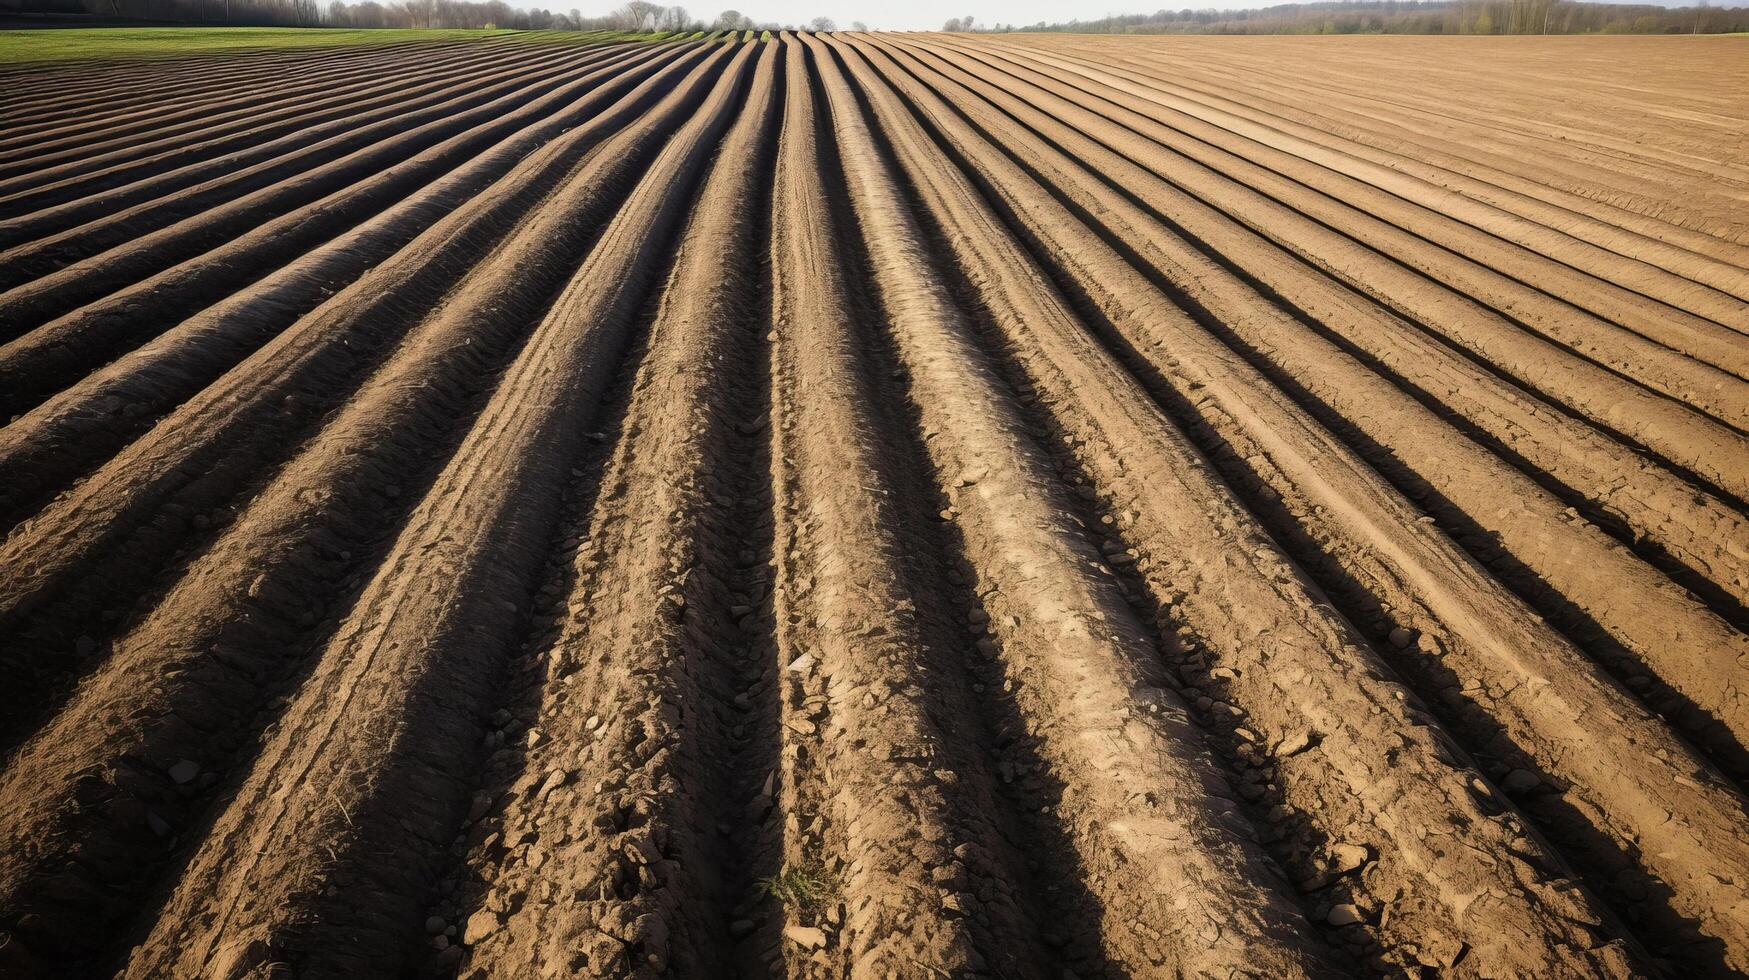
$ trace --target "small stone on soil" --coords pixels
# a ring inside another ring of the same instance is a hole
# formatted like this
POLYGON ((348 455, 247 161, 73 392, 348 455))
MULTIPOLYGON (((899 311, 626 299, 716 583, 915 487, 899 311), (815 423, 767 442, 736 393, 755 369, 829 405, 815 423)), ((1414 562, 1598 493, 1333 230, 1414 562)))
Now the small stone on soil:
POLYGON ((564 784, 569 778, 569 773, 563 770, 555 769, 548 774, 537 794, 537 798, 544 798, 551 792, 564 784))
POLYGON ((1336 874, 1346 873, 1360 868, 1368 861, 1369 853, 1365 847, 1352 844, 1337 844, 1331 851, 1331 861, 1330 870, 1336 874))
POLYGON ((1280 744, 1275 751, 1278 756, 1291 756, 1300 752, 1310 745, 1310 733, 1305 731, 1300 731, 1288 735, 1280 744))
POLYGON ((1326 920, 1333 926, 1345 926, 1358 924, 1363 921, 1360 911, 1354 904, 1340 904, 1331 909, 1326 920))
POLYGON ((806 949, 818 949, 825 945, 826 937, 822 930, 814 927, 808 927, 796 925, 789 925, 784 928, 784 935, 791 940, 806 949))
POLYGON ((464 944, 473 945, 488 937, 498 929, 501 923, 497 914, 489 910, 482 909, 474 913, 469 917, 462 938, 464 944))

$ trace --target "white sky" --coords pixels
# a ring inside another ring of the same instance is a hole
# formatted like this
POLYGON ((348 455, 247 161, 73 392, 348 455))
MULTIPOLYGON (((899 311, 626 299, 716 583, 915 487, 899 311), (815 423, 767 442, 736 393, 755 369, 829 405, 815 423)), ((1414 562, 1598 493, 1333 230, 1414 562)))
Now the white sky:
MULTIPOLYGON (((971 15, 982 25, 997 23, 1025 25, 1042 21, 1097 20, 1112 14, 1152 13, 1157 10, 1206 9, 1238 10, 1271 6, 1293 0, 652 0, 659 3, 680 3, 693 16, 709 22, 725 9, 735 9, 757 21, 802 25, 820 15, 832 18, 840 29, 849 29, 853 21, 862 21, 873 29, 900 30, 938 30, 947 18, 971 15)), ((625 0, 509 0, 514 6, 568 11, 574 7, 587 16, 602 16, 625 0)), ((1616 0, 1678 7, 1694 0, 1616 0)), ((1715 6, 1739 6, 1746 0, 1713 0, 1715 6)))
MULTIPOLYGON (((848 29, 853 21, 861 21, 874 29, 903 30, 937 30, 950 17, 974 16, 980 24, 1001 23, 1023 25, 1043 21, 1052 22, 1099 19, 1113 13, 1143 13, 1163 9, 1203 8, 1238 9, 1268 6, 1287 0, 1229 0, 1225 2, 1202 0, 983 0, 677 0, 692 16, 711 21, 724 9, 735 9, 759 22, 803 24, 820 15, 832 18, 840 29, 848 29)), ((625 0, 590 0, 575 6, 586 16, 601 16, 625 0)), ((556 10, 569 10, 577 0, 522 0, 517 6, 540 6, 556 10)), ((660 3, 672 3, 676 0, 653 0, 660 3)))

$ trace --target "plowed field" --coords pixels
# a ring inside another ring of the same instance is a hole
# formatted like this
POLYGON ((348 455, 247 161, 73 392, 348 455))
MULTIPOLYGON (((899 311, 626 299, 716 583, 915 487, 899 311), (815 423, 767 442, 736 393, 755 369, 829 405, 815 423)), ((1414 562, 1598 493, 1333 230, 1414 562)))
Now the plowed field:
POLYGON ((0 70, 0 832, 0 974, 10 977, 541 976, 1171 977, 1728 975, 1749 959, 1749 61, 1740 38, 1092 38, 1061 35, 789 34, 637 43, 423 42, 0 70))

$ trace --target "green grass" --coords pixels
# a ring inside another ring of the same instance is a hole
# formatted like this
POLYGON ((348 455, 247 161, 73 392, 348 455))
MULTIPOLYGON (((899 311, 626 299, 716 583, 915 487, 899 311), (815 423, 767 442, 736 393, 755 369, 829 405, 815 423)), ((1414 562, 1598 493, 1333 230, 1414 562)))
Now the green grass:
POLYGON ((657 41, 669 37, 664 31, 648 34, 603 31, 581 32, 450 29, 403 29, 357 30, 309 28, 190 27, 184 28, 79 28, 0 31, 0 64, 163 57, 250 50, 499 38, 537 42, 657 41))
POLYGON ((822 864, 810 863, 804 866, 787 866, 777 874, 761 880, 760 885, 770 895, 786 907, 811 912, 821 909, 837 897, 838 881, 822 864))

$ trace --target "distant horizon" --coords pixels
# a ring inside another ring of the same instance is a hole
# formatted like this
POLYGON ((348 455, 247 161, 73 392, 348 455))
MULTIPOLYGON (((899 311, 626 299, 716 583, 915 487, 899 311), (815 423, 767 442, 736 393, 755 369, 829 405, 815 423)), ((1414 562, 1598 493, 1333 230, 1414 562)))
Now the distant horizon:
MULTIPOLYGON (((1063 6, 1055 0, 1004 0, 999 5, 968 2, 952 7, 925 6, 917 0, 904 0, 883 4, 881 16, 861 16, 849 11, 854 0, 775 0, 774 9, 728 6, 735 0, 720 0, 708 7, 683 1, 658 7, 681 7, 690 21, 710 27, 723 13, 736 12, 758 26, 782 26, 806 29, 819 18, 828 18, 834 30, 849 31, 861 26, 872 31, 941 31, 949 21, 972 20, 970 29, 984 31, 1000 27, 1022 30, 1040 24, 1055 27, 1073 24, 1096 25, 1106 20, 1152 18, 1156 13, 1203 12, 1234 13, 1287 7, 1350 6, 1345 0, 1233 0, 1211 4, 1138 3, 1153 9, 1124 9, 1117 5, 1101 11, 1082 10, 1069 15, 1046 8, 1063 6), (1000 7, 999 13, 985 15, 978 11, 985 6, 1000 7)), ((585 5, 572 0, 504 0, 506 7, 524 13, 541 9, 555 15, 578 14, 584 23, 604 20, 625 5, 626 0, 591 0, 585 5)), ((1674 10, 1704 6, 1719 11, 1749 10, 1749 3, 1696 3, 1691 0, 1553 0, 1571 6, 1637 6, 1674 10)), ((373 25, 332 21, 329 15, 329 0, 292 0, 309 4, 310 14, 320 17, 322 27, 417 26, 404 24, 373 25)), ((13 9, 0 9, 0 27, 10 17, 55 16, 68 11, 13 9)), ((1464 0, 1399 0, 1405 4, 1460 3, 1464 0)), ((358 8, 369 0, 341 0, 347 7, 358 8)), ((434 27, 481 26, 477 24, 430 25, 434 27)), ((1331 33, 1368 33, 1365 28, 1331 33)), ((392 7, 398 0, 376 0, 392 7)), ((1416 31, 1385 30, 1389 33, 1420 33, 1416 31)), ((462 0, 463 6, 485 0, 462 0)), ((1352 0, 1357 4, 1384 0, 1352 0)))
MULTIPOLYGON (((857 14, 845 0, 781 0, 760 9, 733 6, 733 0, 720 0, 721 9, 704 9, 682 1, 690 14, 709 23, 725 10, 734 9, 758 23, 792 24, 803 27, 819 16, 831 18, 839 30, 850 30, 853 22, 865 23, 870 30, 939 30, 949 18, 972 16, 978 29, 1000 24, 1022 27, 1041 22, 1048 24, 1097 21, 1110 17, 1145 15, 1158 11, 1201 10, 1235 11, 1284 6, 1283 0, 1235 0, 1225 3, 1176 4, 1172 3, 1138 4, 1134 9, 1114 4, 1111 9, 1064 12, 1061 0, 1000 0, 996 2, 961 2, 951 7, 939 7, 921 0, 895 0, 881 4, 882 15, 857 14)), ((624 0, 592 0, 591 5, 574 7, 587 17, 602 17, 620 6, 624 0)), ((518 9, 572 10, 567 0, 555 0, 551 3, 510 3, 518 9)), ((1674 9, 1699 5, 1674 0, 1632 0, 1633 4, 1674 9)), ((1735 9, 1749 4, 1711 4, 1715 9, 1735 9)), ((1599 0, 1565 0, 1565 2, 1593 3, 1599 0)))

